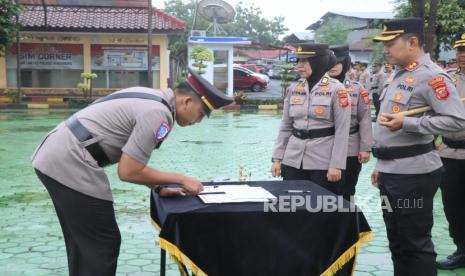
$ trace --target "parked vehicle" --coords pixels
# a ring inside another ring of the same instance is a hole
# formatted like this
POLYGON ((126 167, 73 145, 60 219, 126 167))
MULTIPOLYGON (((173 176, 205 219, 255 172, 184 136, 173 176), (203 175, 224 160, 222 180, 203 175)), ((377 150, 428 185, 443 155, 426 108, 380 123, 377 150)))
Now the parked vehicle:
POLYGON ((240 66, 245 68, 255 73, 264 74, 266 74, 266 69, 262 66, 255 64, 241 64, 240 66))
POLYGON ((265 74, 257 73, 244 67, 241 65, 234 65, 234 68, 238 68, 242 69, 246 71, 250 74, 254 74, 259 77, 266 81, 267 83, 267 85, 270 81, 270 78, 266 75, 265 74))
POLYGON ((234 70, 233 83, 234 89, 243 89, 250 90, 254 92, 260 92, 265 90, 267 86, 267 81, 262 78, 255 73, 252 72, 244 68, 241 68, 237 66, 235 66, 233 72, 234 70))
MULTIPOLYGON (((282 72, 281 65, 275 65, 269 70, 268 75, 271 79, 281 79, 282 77, 282 72)), ((300 79, 300 75, 295 71, 291 71, 290 74, 294 76, 294 80, 296 80, 300 79)))

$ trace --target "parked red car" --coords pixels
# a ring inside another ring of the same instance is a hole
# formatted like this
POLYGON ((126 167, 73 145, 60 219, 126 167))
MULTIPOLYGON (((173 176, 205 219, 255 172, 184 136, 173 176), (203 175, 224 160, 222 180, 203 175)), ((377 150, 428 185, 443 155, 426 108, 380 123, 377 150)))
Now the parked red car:
POLYGON ((263 67, 256 64, 240 64, 240 66, 245 68, 253 72, 261 74, 266 74, 266 70, 263 67))
POLYGON ((264 91, 267 86, 267 82, 266 80, 251 72, 247 70, 241 69, 237 67, 234 70, 233 82, 234 89, 243 89, 250 90, 256 92, 264 91))

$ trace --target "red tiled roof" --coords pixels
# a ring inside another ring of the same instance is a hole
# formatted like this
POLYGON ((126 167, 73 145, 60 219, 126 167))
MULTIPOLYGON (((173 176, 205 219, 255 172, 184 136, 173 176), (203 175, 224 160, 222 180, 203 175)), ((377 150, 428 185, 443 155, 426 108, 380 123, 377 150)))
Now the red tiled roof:
MULTIPOLYGON (((44 7, 39 5, 26 5, 20 16, 20 21, 22 22, 24 30, 40 30, 44 31, 49 30, 85 31, 106 32, 128 31, 135 32, 146 32, 148 23, 147 8, 121 7, 95 7, 81 6, 77 7, 69 6, 46 6, 46 15, 47 19, 45 23, 44 7)), ((153 32, 169 32, 183 30, 186 26, 185 22, 156 8, 152 8, 153 15, 152 19, 153 32)))

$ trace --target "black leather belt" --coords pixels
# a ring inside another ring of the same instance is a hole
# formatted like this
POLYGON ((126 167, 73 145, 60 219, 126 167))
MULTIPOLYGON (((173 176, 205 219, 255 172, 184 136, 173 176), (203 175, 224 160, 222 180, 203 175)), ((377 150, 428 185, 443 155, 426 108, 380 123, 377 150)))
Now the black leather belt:
POLYGON ((434 143, 432 142, 426 144, 414 145, 406 146, 390 147, 376 148, 372 148, 372 152, 375 157, 382 160, 388 160, 404 158, 411 157, 427 153, 435 149, 434 143))
POLYGON ((450 148, 459 149, 465 149, 465 141, 452 140, 444 137, 442 138, 442 142, 450 148))
POLYGON ((377 89, 380 87, 378 86, 373 86, 375 87, 370 87, 370 90, 377 89))
POLYGON ((324 137, 331 136, 335 134, 335 130, 334 126, 329 128, 325 128, 308 130, 303 130, 295 129, 295 127, 292 131, 292 134, 296 137, 303 140, 307 139, 311 139, 324 137))
POLYGON ((359 132, 359 125, 357 125, 355 126, 350 128, 350 130, 349 134, 351 135, 356 133, 359 132))
MULTIPOLYGON (((73 115, 65 121, 66 125, 77 139, 82 142, 92 139, 93 135, 89 132, 87 128, 82 125, 77 118, 73 115)), ((99 144, 96 142, 85 147, 86 149, 97 162, 100 167, 104 167, 111 164, 107 156, 99 144)))

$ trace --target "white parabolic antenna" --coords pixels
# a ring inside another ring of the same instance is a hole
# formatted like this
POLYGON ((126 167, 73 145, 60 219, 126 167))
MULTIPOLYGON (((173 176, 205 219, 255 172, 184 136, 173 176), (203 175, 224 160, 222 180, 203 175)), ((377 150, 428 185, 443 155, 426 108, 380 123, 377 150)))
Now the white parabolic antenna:
POLYGON ((230 22, 234 20, 236 14, 234 9, 231 5, 226 2, 222 0, 203 0, 198 3, 197 11, 198 9, 198 14, 204 18, 212 24, 206 29, 207 33, 211 28, 214 36, 215 36, 219 33, 225 33, 224 29, 222 28, 220 24, 224 24, 230 22))

